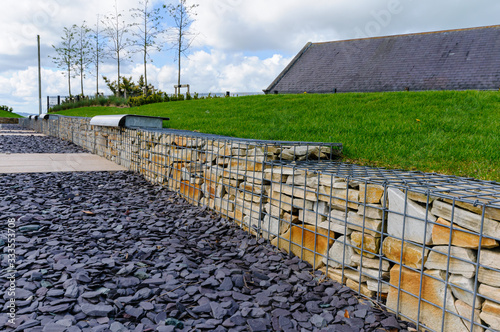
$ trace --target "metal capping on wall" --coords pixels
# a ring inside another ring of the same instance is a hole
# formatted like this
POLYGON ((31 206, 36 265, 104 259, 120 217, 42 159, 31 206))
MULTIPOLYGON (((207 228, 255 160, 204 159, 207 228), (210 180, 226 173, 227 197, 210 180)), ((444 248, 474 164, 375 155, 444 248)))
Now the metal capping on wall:
POLYGON ((139 128, 155 128, 160 129, 163 125, 163 121, 168 120, 170 118, 162 117, 157 117, 138 115, 122 114, 117 115, 101 115, 95 116, 90 119, 90 125, 93 125, 109 127, 116 127, 139 128))
MULTIPOLYGON (((92 131, 88 119, 63 117, 57 122, 49 122, 49 126, 61 126, 59 137, 72 140, 90 150, 142 174, 150 181, 177 191, 193 204, 204 204, 232 219, 241 227, 258 236, 263 236, 277 246, 302 258, 331 278, 347 285, 363 296, 373 299, 422 328, 434 331, 493 330, 500 325, 500 252, 497 246, 500 239, 500 183, 437 174, 367 167, 332 161, 334 154, 321 154, 322 148, 339 151, 342 147, 334 144, 248 140, 177 130, 139 130, 105 127, 92 131), (314 150, 317 155, 309 155, 314 150)), ((34 126, 34 120, 22 119, 25 126, 34 126)))

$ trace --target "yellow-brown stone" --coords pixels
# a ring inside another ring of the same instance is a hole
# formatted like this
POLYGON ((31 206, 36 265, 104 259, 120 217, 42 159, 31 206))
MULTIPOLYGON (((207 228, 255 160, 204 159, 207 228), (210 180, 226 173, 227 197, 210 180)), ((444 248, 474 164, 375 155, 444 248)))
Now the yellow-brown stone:
MULTIPOLYGON (((466 229, 454 224, 452 232, 451 241, 450 240, 450 231, 451 223, 446 220, 442 218, 438 218, 433 228, 432 233, 432 240, 433 244, 438 245, 447 245, 451 243, 454 247, 455 246, 472 249, 477 249, 479 246, 479 235, 468 233, 466 229), (439 226, 438 224, 443 225, 445 226, 439 226)), ((493 239, 483 237, 481 243, 481 248, 493 248, 499 246, 498 242, 493 239)))
POLYGON ((327 269, 326 265, 325 267, 321 267, 319 270, 323 272, 327 277, 339 283, 343 284, 346 282, 346 278, 345 274, 342 278, 342 269, 337 269, 329 267, 327 269))
POLYGON ((424 272, 430 276, 423 276, 419 273, 397 265, 390 270, 390 286, 387 302, 387 307, 395 312, 398 308, 398 296, 399 298, 399 312, 412 320, 419 321, 434 331, 452 332, 463 331, 467 331, 467 327, 463 323, 461 319, 457 316, 458 313, 455 307, 455 301, 449 287, 445 287, 444 272, 437 270, 427 270, 424 272), (444 320, 444 329, 442 329, 442 323, 443 311, 442 306, 445 302, 445 308, 452 313, 446 312, 444 320), (421 300, 419 301, 419 296, 430 303, 421 300), (398 287, 405 291, 398 292, 398 287), (420 315, 418 315, 419 311, 419 303, 420 301, 420 315), (422 276, 422 288, 420 288, 421 280, 422 276), (446 304, 445 301, 445 293, 446 295, 446 304))
POLYGON ((493 328, 496 330, 500 327, 500 304, 490 301, 488 301, 488 300, 484 302, 481 314, 480 313, 480 318, 493 328))
POLYGON ((377 257, 375 255, 379 253, 380 245, 380 238, 373 236, 369 234, 364 234, 364 236, 362 232, 353 232, 351 235, 351 244, 359 249, 354 248, 354 251, 359 254, 364 254, 362 255, 366 257, 371 258, 377 257), (362 247, 363 253, 361 250, 362 247))
POLYGON ((230 164, 230 169, 239 170, 253 171, 262 172, 264 167, 263 168, 263 163, 259 162, 255 162, 243 160, 239 160, 235 158, 230 160, 229 166, 230 164))
MULTIPOLYGON (((471 317, 472 307, 463 301, 459 300, 455 301, 455 306, 457 310, 460 315, 467 318, 469 320, 462 319, 463 324, 467 327, 467 331, 470 331, 470 327, 471 321, 470 323, 471 317)), ((480 314, 480 310, 476 309, 474 311, 474 323, 477 324, 481 324, 481 322, 479 316, 480 314)), ((473 331, 474 332, 483 332, 484 330, 481 326, 475 325, 474 324, 473 331)))
POLYGON ((359 202, 363 203, 364 202, 365 202, 369 204, 379 203, 384 193, 384 187, 379 185, 371 184, 360 183, 359 188, 359 202), (365 197, 366 195, 366 199, 365 201, 365 197))
POLYGON ((481 284, 479 287, 478 292, 479 294, 484 295, 495 300, 499 303, 500 303, 500 288, 490 286, 486 284, 481 284))
POLYGON ((271 241, 271 244, 287 251, 291 248, 291 252, 303 260, 308 262, 315 268, 321 268, 323 256, 327 256, 330 245, 333 244, 335 233, 330 231, 330 239, 328 239, 328 232, 323 229, 308 225, 304 225, 302 226, 292 226, 288 231, 271 241))
POLYGON ((202 191, 201 190, 200 185, 194 184, 187 181, 181 181, 180 186, 180 194, 187 198, 188 201, 192 203, 197 202, 195 203, 199 202, 202 195, 202 191))
POLYGON ((318 199, 322 201, 326 202, 340 208, 345 208, 347 198, 347 207, 354 209, 358 209, 359 197, 359 191, 354 189, 337 189, 325 186, 319 186, 319 192, 318 199))
POLYGON ((350 288, 356 292, 366 296, 370 298, 374 296, 376 292, 369 289, 368 288, 366 283, 361 283, 361 285, 357 282, 351 279, 347 279, 346 282, 346 286, 350 288))
MULTIPOLYGON (((428 253, 428 249, 425 249, 424 256, 422 256, 422 247, 416 245, 408 242, 405 242, 403 246, 403 258, 402 262, 404 266, 421 269, 422 265, 422 259, 424 259, 424 264, 428 253)), ((388 237, 384 239, 382 246, 382 251, 385 256, 389 259, 399 263, 401 259, 401 241, 395 238, 388 237)))

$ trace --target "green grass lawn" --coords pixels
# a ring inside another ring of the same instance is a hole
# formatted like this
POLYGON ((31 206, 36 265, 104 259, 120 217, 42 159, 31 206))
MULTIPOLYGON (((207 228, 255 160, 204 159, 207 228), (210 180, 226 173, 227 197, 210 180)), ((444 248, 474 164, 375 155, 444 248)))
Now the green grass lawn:
POLYGON ((120 108, 92 107, 63 111, 58 114, 78 116, 92 116, 102 114, 138 114, 170 117, 169 127, 245 138, 331 142, 341 142, 344 146, 344 160, 360 164, 410 170, 417 170, 472 177, 480 179, 500 181, 500 93, 492 91, 437 91, 427 92, 361 93, 280 95, 266 95, 173 102, 147 105, 135 108, 120 108))
POLYGON ((0 110, 0 118, 19 118, 23 117, 19 115, 18 114, 9 112, 2 110, 0 110))

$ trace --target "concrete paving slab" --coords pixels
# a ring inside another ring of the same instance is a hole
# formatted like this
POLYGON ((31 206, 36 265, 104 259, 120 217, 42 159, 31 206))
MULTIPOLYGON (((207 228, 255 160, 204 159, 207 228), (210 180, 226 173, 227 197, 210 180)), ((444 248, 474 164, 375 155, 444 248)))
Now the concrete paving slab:
POLYGON ((125 171, 127 169, 108 160, 102 157, 87 153, 50 154, 10 154, 0 153, 0 173, 28 173, 51 172, 67 172, 90 171, 125 171))

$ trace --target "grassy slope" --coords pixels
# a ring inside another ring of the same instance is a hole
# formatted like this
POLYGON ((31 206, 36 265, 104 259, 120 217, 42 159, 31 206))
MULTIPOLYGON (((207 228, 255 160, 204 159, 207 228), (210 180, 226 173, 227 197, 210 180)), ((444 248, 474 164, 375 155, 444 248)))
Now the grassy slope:
POLYGON ((19 114, 9 112, 2 110, 0 110, 0 117, 7 118, 20 118, 23 116, 17 115, 19 114))
POLYGON ((99 114, 115 114, 134 113, 170 117, 169 127, 247 138, 336 142, 343 143, 346 160, 369 165, 436 172, 482 179, 500 181, 500 94, 496 92, 467 91, 463 92, 440 91, 436 92, 358 93, 327 95, 273 95, 162 103, 127 109, 105 108, 97 107, 64 111, 59 114, 82 116, 91 116, 99 114))

